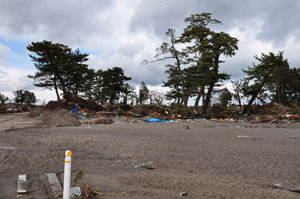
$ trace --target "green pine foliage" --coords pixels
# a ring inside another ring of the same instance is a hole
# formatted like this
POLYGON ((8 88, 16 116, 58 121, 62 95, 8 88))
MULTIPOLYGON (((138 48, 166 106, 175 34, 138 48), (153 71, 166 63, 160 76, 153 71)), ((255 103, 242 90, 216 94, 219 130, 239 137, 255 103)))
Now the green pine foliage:
POLYGON ((37 101, 34 93, 27 90, 18 90, 14 92, 13 92, 15 96, 15 103, 18 105, 27 105, 29 106, 33 104, 37 101))
POLYGON ((289 105, 298 101, 299 104, 300 89, 299 91, 300 79, 300 70, 295 68, 291 70, 289 66, 288 60, 283 58, 283 52, 278 52, 277 55, 272 52, 268 54, 262 53, 260 57, 256 56, 254 57, 259 63, 247 68, 244 72, 247 76, 243 80, 242 89, 243 95, 249 99, 248 103, 243 112, 247 112, 247 110, 257 99, 262 103, 273 102, 288 106, 289 105))
POLYGON ((34 79, 34 86, 46 88, 51 90, 54 89, 56 93, 58 99, 60 99, 59 90, 63 92, 64 97, 73 96, 77 96, 79 92, 84 91, 85 76, 88 76, 88 65, 84 63, 88 60, 88 54, 81 54, 79 50, 72 51, 72 49, 65 45, 57 43, 53 43, 50 41, 44 41, 40 42, 33 42, 29 45, 27 47, 28 50, 33 53, 29 55, 32 60, 34 65, 38 71, 33 75, 28 76, 34 79))
POLYGON ((211 13, 204 13, 200 14, 195 14, 185 19, 187 25, 182 34, 178 37, 175 36, 175 29, 169 29, 166 34, 169 38, 169 43, 165 42, 157 49, 157 53, 154 61, 170 60, 174 60, 174 63, 166 64, 166 72, 168 75, 168 80, 162 85, 171 89, 167 94, 167 99, 172 99, 176 102, 182 104, 187 107, 189 97, 197 96, 195 107, 196 110, 201 97, 203 98, 203 106, 202 113, 205 115, 209 106, 214 88, 217 86, 219 82, 229 79, 230 75, 228 74, 219 72, 220 64, 225 62, 219 59, 223 56, 234 56, 236 51, 238 48, 237 44, 238 40, 226 33, 222 32, 216 32, 210 29, 210 25, 220 24, 220 21, 211 17, 211 13))

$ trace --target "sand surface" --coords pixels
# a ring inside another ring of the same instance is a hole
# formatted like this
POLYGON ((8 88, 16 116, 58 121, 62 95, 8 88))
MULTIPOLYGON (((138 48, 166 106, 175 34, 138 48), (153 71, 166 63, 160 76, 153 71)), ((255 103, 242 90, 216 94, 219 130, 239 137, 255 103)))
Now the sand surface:
POLYGON ((73 150, 72 163, 73 174, 79 171, 83 172, 83 177, 77 184, 89 184, 102 193, 95 198, 110 199, 131 199, 206 198, 283 198, 299 198, 300 194, 285 190, 272 188, 271 184, 280 184, 291 189, 300 189, 300 129, 299 124, 289 125, 233 123, 219 123, 207 121, 181 121, 168 124, 164 123, 145 123, 141 121, 131 123, 124 119, 116 119, 116 122, 110 125, 83 125, 75 127, 66 127, 36 128, 5 131, 0 131, 0 147, 14 147, 15 149, 0 149, 0 199, 15 199, 12 179, 17 179, 17 174, 55 172, 62 178, 64 155, 66 149, 73 150), (141 167, 142 163, 154 168, 153 170, 141 167), (187 196, 180 196, 180 192, 186 192, 187 196), (239 138, 236 136, 250 136, 239 138))
POLYGON ((6 131, 19 129, 23 129, 27 128, 34 127, 43 123, 43 121, 37 118, 30 118, 29 116, 29 112, 25 112, 21 113, 4 114, 0 114, 0 132, 2 131, 6 131))

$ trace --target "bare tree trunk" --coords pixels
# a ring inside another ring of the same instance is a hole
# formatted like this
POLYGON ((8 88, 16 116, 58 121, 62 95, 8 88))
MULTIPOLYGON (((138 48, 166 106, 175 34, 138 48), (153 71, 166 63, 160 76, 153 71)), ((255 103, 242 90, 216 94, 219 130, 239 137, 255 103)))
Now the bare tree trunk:
POLYGON ((264 81, 261 85, 255 92, 252 96, 250 100, 246 106, 244 108, 243 113, 247 113, 248 109, 253 103, 257 97, 264 85, 264 81))
POLYGON ((242 107, 240 95, 239 90, 238 88, 235 88, 235 90, 238 100, 240 111, 238 112, 242 113, 242 107))
POLYGON ((207 114, 207 110, 208 110, 212 94, 212 93, 215 83, 213 83, 209 86, 208 91, 203 105, 202 114, 205 115, 207 114))
POLYGON ((219 80, 217 76, 218 75, 219 65, 219 56, 221 55, 217 54, 216 53, 214 60, 214 65, 213 72, 214 72, 216 76, 212 81, 213 81, 209 86, 205 101, 203 106, 202 113, 203 114, 207 114, 207 111, 210 105, 210 101, 212 96, 213 89, 215 85, 219 80))
POLYGON ((54 81, 54 86, 57 98, 58 102, 60 99, 60 95, 59 97, 58 89, 56 81, 54 81))
POLYGON ((202 95, 204 99, 204 86, 201 86, 200 90, 195 101, 194 108, 194 110, 198 111, 199 106, 199 102, 201 98, 202 95))

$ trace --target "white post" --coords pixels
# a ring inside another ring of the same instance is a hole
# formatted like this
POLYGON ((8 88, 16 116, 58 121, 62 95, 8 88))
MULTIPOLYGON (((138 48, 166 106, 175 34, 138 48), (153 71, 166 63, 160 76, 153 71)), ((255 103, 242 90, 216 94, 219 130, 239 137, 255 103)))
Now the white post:
POLYGON ((72 152, 69 150, 68 149, 65 153, 65 158, 64 175, 64 184, 63 188, 64 186, 63 193, 63 199, 70 199, 70 190, 71 174, 71 158, 72 152))

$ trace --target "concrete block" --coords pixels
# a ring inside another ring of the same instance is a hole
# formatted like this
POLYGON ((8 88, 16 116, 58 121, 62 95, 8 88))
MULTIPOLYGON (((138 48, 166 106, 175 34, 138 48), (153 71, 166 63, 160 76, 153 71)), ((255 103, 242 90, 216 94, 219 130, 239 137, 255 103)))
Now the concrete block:
POLYGON ((19 175, 18 177, 17 190, 17 194, 26 194, 27 192, 26 176, 27 175, 19 175))
POLYGON ((50 198, 57 198, 61 196, 63 192, 62 193, 62 188, 59 182, 56 174, 54 173, 45 173, 41 178, 42 182, 47 186, 48 193, 50 198))

